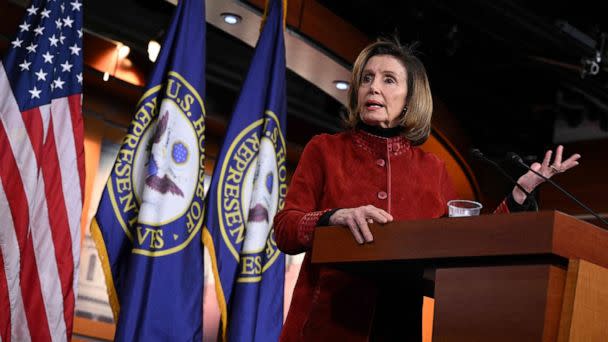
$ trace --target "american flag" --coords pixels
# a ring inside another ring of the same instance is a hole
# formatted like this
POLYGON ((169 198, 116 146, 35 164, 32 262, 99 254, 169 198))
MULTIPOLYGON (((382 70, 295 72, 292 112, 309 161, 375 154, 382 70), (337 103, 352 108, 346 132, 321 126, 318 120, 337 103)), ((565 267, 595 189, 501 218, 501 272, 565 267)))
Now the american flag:
POLYGON ((0 65, 0 321, 0 341, 63 341, 71 339, 80 247, 80 222, 84 192, 84 134, 81 104, 82 94, 82 0, 35 0, 28 8, 5 57, 0 65))

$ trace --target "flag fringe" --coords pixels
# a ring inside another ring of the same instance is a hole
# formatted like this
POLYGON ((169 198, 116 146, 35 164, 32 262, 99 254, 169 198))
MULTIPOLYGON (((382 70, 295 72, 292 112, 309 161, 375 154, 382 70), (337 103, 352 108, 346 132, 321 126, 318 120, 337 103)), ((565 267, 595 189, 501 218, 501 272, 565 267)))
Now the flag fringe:
POLYGON ((227 341, 227 309, 226 300, 223 291, 222 285, 219 276, 219 272, 217 264, 217 259, 212 237, 207 227, 205 226, 202 233, 202 240, 204 245, 208 248, 212 266, 212 272, 214 277, 215 283, 216 296, 221 316, 221 340, 225 342, 227 341))
POLYGON ((120 305, 114 283, 110 266, 108 261, 109 259, 107 251, 100 228, 95 217, 93 219, 90 228, 92 237, 95 242, 96 248, 98 252, 104 274, 109 301, 113 314, 115 323, 118 322, 118 317, 120 310, 120 305))

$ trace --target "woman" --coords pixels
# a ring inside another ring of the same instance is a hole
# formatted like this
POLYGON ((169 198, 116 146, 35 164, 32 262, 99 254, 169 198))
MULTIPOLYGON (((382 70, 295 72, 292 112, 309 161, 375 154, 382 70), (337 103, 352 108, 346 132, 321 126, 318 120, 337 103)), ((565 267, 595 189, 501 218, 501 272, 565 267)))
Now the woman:
MULTIPOLYGON (((401 340, 420 340, 422 295, 420 283, 420 271, 413 270, 398 287, 399 292, 409 294, 399 303, 391 303, 402 310, 396 321, 391 322, 391 317, 374 317, 375 307, 381 303, 382 294, 389 294, 397 289, 379 289, 373 278, 311 264, 309 254, 315 227, 331 225, 342 225, 349 228, 355 240, 360 244, 373 242, 373 237, 368 224, 413 219, 436 218, 446 215, 446 202, 457 197, 443 162, 434 155, 417 148, 428 138, 431 126, 432 98, 424 66, 409 50, 395 42, 381 40, 366 47, 360 54, 354 64, 348 98, 347 131, 332 135, 323 134, 315 137, 307 144, 291 181, 284 208, 274 219, 275 239, 280 249, 289 254, 306 253, 294 292, 288 316, 281 335, 281 341, 361 341, 390 339, 391 335, 398 333, 401 340), (396 326, 400 332, 391 332, 396 326)), ((550 166, 552 151, 548 151, 542 164, 536 163, 531 168, 548 177, 578 165, 578 153, 562 162, 563 147, 559 146, 550 166)), ((516 186, 495 212, 521 211, 526 195, 516 186)), ((529 171, 519 179, 517 183, 530 192, 544 180, 529 171)))

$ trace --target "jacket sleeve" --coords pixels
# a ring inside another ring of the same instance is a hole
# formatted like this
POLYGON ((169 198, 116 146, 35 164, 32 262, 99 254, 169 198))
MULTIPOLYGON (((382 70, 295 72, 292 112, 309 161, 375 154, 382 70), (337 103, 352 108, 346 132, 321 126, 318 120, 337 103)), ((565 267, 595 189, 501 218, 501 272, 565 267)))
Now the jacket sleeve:
POLYGON ((496 214, 503 214, 510 213, 509 207, 508 204, 508 200, 506 197, 498 206, 494 211, 493 213, 496 214))
POLYGON ((291 180, 286 197, 284 208, 277 213, 274 219, 274 235, 276 243, 280 250, 288 254, 296 254, 301 253, 311 248, 314 230, 320 217, 331 208, 323 210, 319 208, 320 198, 325 181, 323 144, 320 138, 315 136, 307 145, 303 151, 300 160, 291 180))
POLYGON ((499 205, 494 212, 496 214, 506 213, 510 213, 534 210, 535 206, 534 207, 535 199, 530 196, 526 198, 524 202, 520 204, 515 201, 511 191, 507 196, 499 205))

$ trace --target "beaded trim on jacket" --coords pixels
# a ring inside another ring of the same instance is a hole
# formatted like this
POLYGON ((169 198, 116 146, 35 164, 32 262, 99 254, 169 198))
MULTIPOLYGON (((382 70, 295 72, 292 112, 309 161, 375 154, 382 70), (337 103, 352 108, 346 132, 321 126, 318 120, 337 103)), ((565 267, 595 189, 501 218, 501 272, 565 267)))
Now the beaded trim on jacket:
POLYGON ((387 152, 391 155, 398 155, 407 151, 411 148, 411 144, 408 139, 400 135, 388 138, 379 136, 358 129, 353 131, 352 132, 353 140, 356 146, 358 146, 365 150, 375 154, 379 153, 382 154, 387 152))

